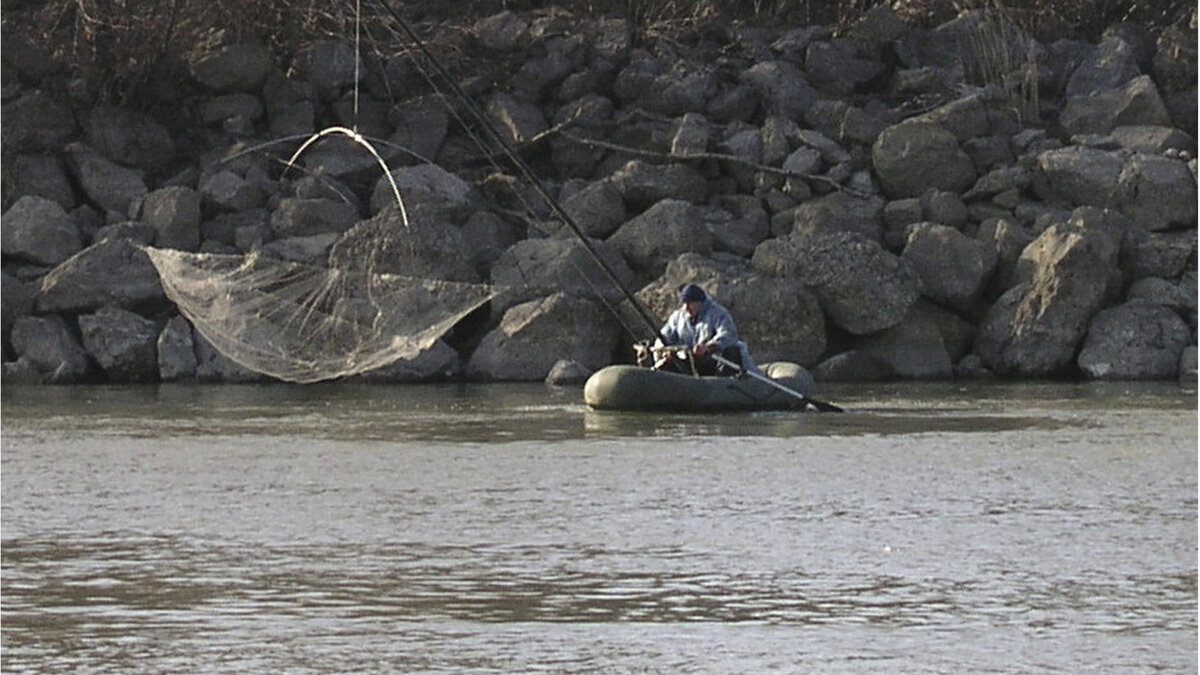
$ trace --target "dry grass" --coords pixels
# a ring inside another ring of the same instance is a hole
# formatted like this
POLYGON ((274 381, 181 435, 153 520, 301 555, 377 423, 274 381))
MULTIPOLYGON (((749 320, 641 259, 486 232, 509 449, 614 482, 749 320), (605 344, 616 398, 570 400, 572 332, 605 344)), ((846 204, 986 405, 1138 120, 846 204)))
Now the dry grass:
MULTIPOLYGON (((153 95, 152 81, 181 67, 188 53, 235 41, 254 41, 270 46, 284 65, 314 39, 354 36, 355 0, 48 0, 41 2, 8 2, 2 16, 5 37, 18 36, 46 51, 61 85, 70 84, 75 96, 93 102, 138 103, 153 95)), ((390 0, 414 23, 455 43, 454 35, 475 19, 506 9, 518 11, 562 6, 580 15, 622 16, 630 20, 633 34, 668 34, 711 22, 768 21, 773 25, 819 24, 846 27, 871 8, 887 3, 908 19, 931 25, 945 21, 966 9, 990 7, 994 0, 766 0, 588 0, 554 3, 535 0, 467 0, 451 3, 428 0, 390 0)), ((1185 0, 1007 0, 1006 13, 1021 18, 1020 25, 1040 40, 1062 37, 1096 38, 1115 21, 1137 21, 1156 31, 1172 27, 1195 33, 1195 3, 1185 0)), ((364 51, 393 52, 402 42, 389 30, 390 22, 375 0, 362 0, 364 51)), ((1025 54, 994 55, 1020 62, 1025 54)))

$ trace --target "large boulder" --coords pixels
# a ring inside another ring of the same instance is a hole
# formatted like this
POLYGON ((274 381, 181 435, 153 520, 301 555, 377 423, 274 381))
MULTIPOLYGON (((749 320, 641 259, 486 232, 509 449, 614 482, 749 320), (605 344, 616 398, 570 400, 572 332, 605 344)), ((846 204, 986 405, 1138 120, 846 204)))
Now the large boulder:
POLYGON ((190 251, 197 250, 200 243, 201 195, 197 190, 182 186, 171 186, 148 193, 141 202, 141 220, 152 226, 156 232, 155 243, 159 247, 190 251))
POLYGON ((163 169, 169 166, 174 159, 176 145, 166 127, 148 115, 128 108, 112 107, 103 107, 92 112, 86 125, 85 136, 87 144, 107 158, 124 166, 163 169))
POLYGON ((1037 155, 1032 185, 1043 199, 1069 206, 1089 205, 1100 207, 1116 207, 1118 201, 1116 188, 1125 164, 1124 157, 1119 153, 1083 146, 1072 146, 1045 151, 1037 155))
POLYGON ((717 85, 714 70, 709 64, 691 65, 684 61, 653 57, 645 57, 633 60, 619 72, 612 88, 618 99, 648 111, 671 117, 679 116, 689 112, 704 112, 706 103, 715 93, 717 85))
POLYGON ((157 339, 156 352, 159 378, 163 381, 173 381, 195 378, 198 363, 191 324, 183 316, 176 316, 171 318, 163 328, 157 339))
POLYGON ((441 381, 461 375, 463 367, 461 359, 456 351, 442 340, 438 340, 412 358, 399 360, 380 368, 347 378, 348 381, 402 383, 441 381))
POLYGON ((565 196, 561 201, 562 207, 588 237, 605 238, 614 232, 627 220, 627 213, 624 201, 619 191, 608 181, 598 181, 589 183, 565 196))
POLYGON ((191 65, 191 71, 196 80, 210 90, 218 93, 237 92, 256 92, 263 84, 268 75, 274 67, 274 59, 267 47, 254 44, 239 43, 225 46, 213 52, 201 55, 191 65))
POLYGON ((808 45, 805 57, 805 70, 816 86, 835 95, 842 96, 854 93, 858 88, 879 77, 885 72, 885 66, 880 57, 880 52, 872 45, 856 39, 834 38, 836 39, 815 41, 808 45))
POLYGON ((631 160, 611 175, 609 181, 622 197, 629 208, 634 211, 640 211, 660 202, 669 199, 698 203, 704 202, 708 194, 708 186, 704 176, 687 164, 676 163, 664 164, 651 164, 641 160, 631 160))
POLYGON ((1028 267, 1028 278, 1005 292, 989 310, 981 325, 976 342, 976 351, 986 365, 998 374, 1007 375, 1042 377, 1062 374, 1073 365, 1076 350, 1087 329, 1088 321, 1104 304, 1109 274, 1116 264, 1118 251, 1109 234, 1067 224, 1058 224, 1047 229, 1025 249, 1018 264, 1028 267))
MULTIPOLYGON (((411 216, 414 212, 424 209, 426 213, 436 213, 442 218, 459 225, 475 211, 482 207, 482 200, 473 186, 461 178, 434 164, 422 164, 414 167, 403 167, 391 173, 405 208, 411 216)), ((377 214, 386 208, 396 208, 395 190, 387 177, 382 177, 376 182, 370 201, 371 212, 377 214)))
POLYGON ((918 196, 931 187, 959 193, 974 185, 977 176, 973 162, 960 146, 954 134, 937 125, 917 122, 907 122, 887 128, 879 135, 872 148, 872 163, 885 192, 893 199, 918 196))
POLYGON ((42 197, 24 196, 19 199, 4 213, 0 227, 0 250, 6 256, 11 256, 42 265, 57 265, 82 249, 82 237, 76 224, 58 203, 42 197))
POLYGON ((5 101, 0 112, 4 120, 1 135, 6 152, 41 151, 58 151, 64 143, 73 138, 80 131, 71 110, 48 93, 40 90, 34 90, 10 102, 5 101))
POLYGON ((92 203, 104 210, 124 215, 130 215, 130 207, 144 196, 148 190, 142 176, 138 171, 123 167, 107 159, 92 149, 81 144, 74 144, 67 148, 69 166, 76 180, 92 203))
MULTIPOLYGON (((496 261, 491 270, 491 281, 498 294, 493 301, 493 308, 499 311, 518 303, 560 292, 580 297, 601 297, 607 302, 617 302, 623 298, 623 294, 593 256, 577 238, 533 238, 519 241, 505 251, 496 261)), ((589 240, 595 252, 605 263, 626 289, 635 284, 635 275, 619 251, 606 242, 589 240)))
POLYGON ((94 311, 109 304, 133 310, 163 306, 166 300, 157 271, 147 255, 132 241, 122 238, 106 238, 84 249, 43 276, 36 298, 37 311, 45 313, 56 312, 76 313, 94 311))
POLYGON ((1150 379, 1174 379, 1178 377, 1181 355, 1192 337, 1189 328, 1177 313, 1166 307, 1140 299, 1101 311, 1091 319, 1078 359, 1078 366, 1085 376, 1092 379, 1117 380, 1150 379))
POLYGON ((757 246, 751 262, 757 270, 776 277, 799 279, 817 297, 829 321, 855 335, 874 333, 898 324, 919 297, 920 277, 907 261, 883 249, 878 242, 848 231, 811 228, 783 237, 768 240, 757 246))
POLYGON ((843 191, 836 191, 827 195, 802 202, 794 211, 794 230, 800 231, 819 226, 836 228, 859 234, 870 240, 881 241, 883 234, 883 216, 885 201, 879 196, 863 197, 843 191))
POLYGON ((764 102, 767 114, 792 119, 803 119, 806 111, 815 103, 825 97, 809 83, 803 71, 793 63, 781 60, 758 62, 740 74, 740 80, 753 88, 764 102))
POLYGON ((1060 117, 1060 123, 1065 131, 1071 134, 1107 134, 1115 128, 1124 125, 1167 125, 1171 123, 1170 115, 1153 81, 1149 76, 1143 75, 1130 81, 1121 88, 1086 96, 1069 98, 1060 117))
POLYGON ((996 264, 997 258, 996 251, 986 243, 966 236, 954 228, 936 223, 925 222, 910 226, 906 245, 900 257, 909 262, 922 280, 922 294, 931 300, 961 310, 967 310, 981 294, 996 264))
POLYGON ((953 365, 950 354, 944 342, 941 330, 929 313, 912 312, 896 325, 865 337, 858 341, 856 351, 870 355, 887 364, 887 371, 899 377, 910 379, 945 379, 953 376, 953 365))
POLYGON ((459 227, 442 218, 442 213, 436 210, 432 212, 421 209, 409 212, 406 222, 397 209, 388 208, 371 218, 360 222, 343 234, 329 251, 330 266, 345 269, 368 269, 375 273, 388 273, 414 277, 464 282, 477 282, 482 279, 474 263, 476 242, 468 241, 459 227))
POLYGON ((107 306, 94 313, 80 316, 78 320, 84 347, 111 382, 147 382, 156 380, 158 374, 157 349, 158 331, 155 322, 123 309, 107 306))
POLYGON ((281 200, 278 207, 271 213, 270 226, 276 237, 293 237, 345 232, 355 225, 359 218, 359 211, 353 204, 338 200, 324 199, 285 198, 281 200))
POLYGON ((663 275, 637 292, 638 299, 656 316, 664 320, 679 306, 678 291, 685 283, 696 283, 706 290, 715 300, 729 310, 735 321, 740 336, 747 344, 754 359, 761 363, 779 360, 791 361, 807 366, 816 362, 826 348, 825 320, 818 301, 798 279, 771 277, 758 272, 741 260, 721 262, 692 253, 686 253, 671 261, 663 275))
POLYGON ((686 201, 666 198, 624 224, 609 238, 608 243, 622 253, 633 269, 649 279, 662 274, 668 262, 682 253, 689 252, 707 254, 712 251, 713 237, 706 224, 710 222, 722 222, 731 219, 731 214, 715 207, 698 206, 686 201))
POLYGON ((38 196, 50 199, 69 211, 77 206, 78 200, 64 163, 59 156, 44 154, 20 154, 12 158, 11 171, 7 166, 6 158, 5 179, 8 183, 5 189, 5 199, 12 199, 25 195, 38 196))
POLYGON ((1149 230, 1164 230, 1179 226, 1195 228, 1197 221, 1197 187, 1196 178, 1185 162, 1161 156, 1133 152, 1126 161, 1118 179, 1117 190, 1120 210, 1135 223, 1149 230))
POLYGON ((44 316, 30 316, 17 319, 12 328, 11 343, 19 361, 25 362, 37 375, 37 379, 53 383, 71 383, 79 381, 87 375, 91 367, 87 353, 59 315, 44 316))
POLYGON ((498 327, 487 334, 468 361, 465 372, 472 379, 535 381, 544 380, 556 362, 561 359, 570 359, 594 370, 610 362, 620 330, 608 313, 598 304, 562 293, 516 305, 506 312, 498 327))

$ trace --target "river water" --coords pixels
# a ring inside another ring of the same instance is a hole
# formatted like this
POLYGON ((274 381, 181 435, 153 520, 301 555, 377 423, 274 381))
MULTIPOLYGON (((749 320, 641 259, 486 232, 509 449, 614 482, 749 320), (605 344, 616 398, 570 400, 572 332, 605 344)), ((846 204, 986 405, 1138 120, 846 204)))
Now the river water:
POLYGON ((1197 670, 1197 414, 1195 393, 1170 384, 1012 384, 983 382, 824 388, 821 397, 849 408, 847 415, 781 412, 706 416, 603 413, 586 410, 580 390, 538 385, 3 387, 2 443, 2 666, 4 673, 328 673, 332 672, 599 673, 1015 673, 1041 672, 1182 673, 1197 670))

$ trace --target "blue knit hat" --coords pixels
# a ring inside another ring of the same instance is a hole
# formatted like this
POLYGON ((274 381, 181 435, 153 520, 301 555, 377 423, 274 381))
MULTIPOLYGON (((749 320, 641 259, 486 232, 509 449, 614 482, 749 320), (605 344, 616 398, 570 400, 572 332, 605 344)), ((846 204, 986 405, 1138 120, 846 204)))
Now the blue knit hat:
POLYGON ((689 283, 681 288, 680 295, 681 301, 685 303, 690 302, 698 302, 706 300, 707 296, 703 289, 697 285, 689 283))

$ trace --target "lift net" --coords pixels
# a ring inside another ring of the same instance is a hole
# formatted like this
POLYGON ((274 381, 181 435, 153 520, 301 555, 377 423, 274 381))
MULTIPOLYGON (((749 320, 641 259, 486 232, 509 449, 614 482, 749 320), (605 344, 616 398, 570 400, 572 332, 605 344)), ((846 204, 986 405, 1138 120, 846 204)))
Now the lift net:
POLYGON ((194 327, 226 357, 254 371, 286 381, 308 383, 364 373, 403 359, 411 359, 432 345, 466 315, 490 300, 494 294, 488 285, 411 277, 362 269, 314 266, 267 257, 255 252, 245 255, 223 255, 145 248, 161 279, 165 292, 194 327))

